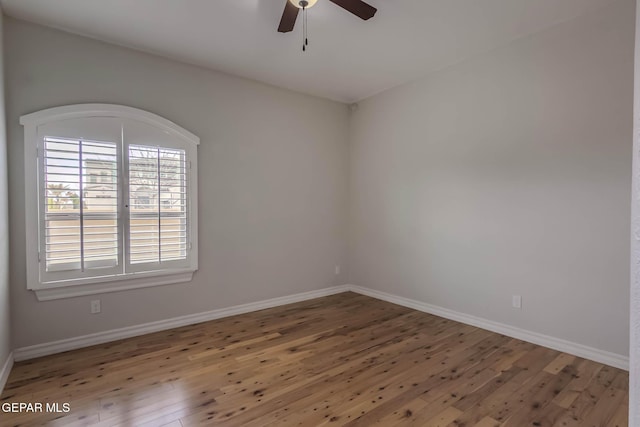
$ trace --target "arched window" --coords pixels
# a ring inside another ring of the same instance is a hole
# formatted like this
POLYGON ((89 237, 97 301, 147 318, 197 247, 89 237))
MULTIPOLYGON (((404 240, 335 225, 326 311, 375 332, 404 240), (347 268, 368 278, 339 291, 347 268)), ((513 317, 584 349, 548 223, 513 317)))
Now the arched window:
POLYGON ((25 128, 25 187, 27 232, 27 285, 42 300, 189 281, 197 267, 197 148, 199 138, 168 120, 148 112, 126 106, 103 104, 79 104, 48 109, 22 116, 20 122, 25 128))

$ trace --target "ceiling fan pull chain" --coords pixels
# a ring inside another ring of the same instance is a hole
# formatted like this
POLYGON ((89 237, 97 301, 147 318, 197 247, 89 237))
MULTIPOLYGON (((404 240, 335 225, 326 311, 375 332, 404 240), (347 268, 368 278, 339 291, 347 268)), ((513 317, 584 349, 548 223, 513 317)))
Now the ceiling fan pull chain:
POLYGON ((306 51, 306 47, 307 43, 306 42, 307 38, 306 29, 306 15, 307 15, 306 11, 306 7, 303 3, 302 12, 303 10, 303 44, 302 48, 303 52, 306 51))
POLYGON ((308 19, 307 17, 308 15, 305 7, 304 20, 304 26, 305 28, 304 33, 305 41, 304 39, 305 46, 308 45, 308 19))

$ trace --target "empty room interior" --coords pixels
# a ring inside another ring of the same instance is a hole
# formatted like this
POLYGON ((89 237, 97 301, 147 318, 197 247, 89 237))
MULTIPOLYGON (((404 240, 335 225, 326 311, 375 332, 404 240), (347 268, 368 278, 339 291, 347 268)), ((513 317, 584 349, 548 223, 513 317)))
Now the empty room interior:
POLYGON ((634 159, 640 139, 638 80, 635 0, 215 0, 0 0, 0 426, 263 426, 640 427, 640 159, 634 159))

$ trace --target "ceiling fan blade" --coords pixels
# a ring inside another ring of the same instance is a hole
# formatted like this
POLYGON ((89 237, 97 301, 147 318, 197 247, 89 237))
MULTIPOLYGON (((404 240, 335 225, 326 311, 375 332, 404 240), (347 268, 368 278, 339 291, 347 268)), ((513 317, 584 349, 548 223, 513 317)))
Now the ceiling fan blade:
POLYGON ((364 20, 367 20, 373 17, 377 11, 376 8, 366 3, 361 0, 329 0, 339 6, 359 17, 364 20))
POLYGON ((300 9, 296 7, 287 0, 285 0, 286 4, 282 16, 278 29, 278 32, 284 33, 292 31, 294 27, 297 17, 298 13, 300 9))

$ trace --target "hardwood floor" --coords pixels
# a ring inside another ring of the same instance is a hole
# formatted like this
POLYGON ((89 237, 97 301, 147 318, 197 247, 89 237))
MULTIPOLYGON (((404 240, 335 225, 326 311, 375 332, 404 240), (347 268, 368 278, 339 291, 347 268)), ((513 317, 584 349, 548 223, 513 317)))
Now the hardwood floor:
POLYGON ((161 426, 180 427, 204 425, 227 426, 396 426, 448 426, 452 427, 537 426, 627 426, 628 396, 628 373, 622 370, 353 293, 347 293, 171 330, 15 364, 0 402, 70 403, 70 413, 0 413, 1 426, 161 426))

